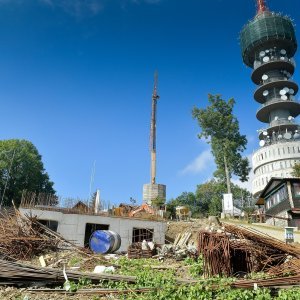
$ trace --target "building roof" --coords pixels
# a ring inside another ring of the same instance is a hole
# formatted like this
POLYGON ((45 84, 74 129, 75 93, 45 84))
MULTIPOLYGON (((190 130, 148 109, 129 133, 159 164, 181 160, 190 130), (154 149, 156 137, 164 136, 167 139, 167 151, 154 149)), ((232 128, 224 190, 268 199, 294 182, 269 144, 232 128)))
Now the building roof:
POLYGON ((264 205, 265 201, 264 200, 265 198, 269 193, 271 191, 280 185, 289 181, 295 182, 299 182, 300 184, 300 178, 286 178, 272 177, 268 183, 262 191, 259 196, 259 198, 257 202, 256 201, 256 205, 264 205))

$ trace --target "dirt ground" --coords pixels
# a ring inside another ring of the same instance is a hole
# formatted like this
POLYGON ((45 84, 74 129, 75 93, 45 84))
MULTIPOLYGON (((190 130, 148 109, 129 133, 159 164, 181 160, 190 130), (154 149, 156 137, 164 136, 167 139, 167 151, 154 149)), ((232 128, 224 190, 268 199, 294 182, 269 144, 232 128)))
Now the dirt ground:
POLYGON ((192 244, 196 245, 198 240, 198 236, 199 230, 204 229, 209 225, 209 223, 207 219, 196 219, 198 220, 188 221, 176 221, 168 222, 168 225, 166 235, 166 241, 171 243, 174 242, 174 241, 178 234, 187 232, 191 232, 192 234, 191 239, 190 237, 189 243, 192 244))
POLYGON ((75 300, 95 300, 102 299, 100 300, 113 299, 119 299, 114 296, 107 296, 109 297, 103 296, 102 297, 95 295, 88 295, 88 296, 80 294, 81 295, 76 295, 60 293, 32 293, 23 288, 19 289, 11 287, 4 287, 0 288, 0 299, 3 300, 68 300, 66 299, 75 300))

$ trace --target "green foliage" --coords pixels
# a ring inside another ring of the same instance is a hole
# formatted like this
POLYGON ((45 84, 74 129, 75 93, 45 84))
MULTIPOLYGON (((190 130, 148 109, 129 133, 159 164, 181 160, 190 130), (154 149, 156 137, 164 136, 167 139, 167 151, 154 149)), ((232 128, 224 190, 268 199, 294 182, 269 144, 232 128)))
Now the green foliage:
MULTIPOLYGON (((111 289, 126 290, 133 290, 128 294, 119 294, 117 299, 122 299, 131 300, 135 299, 154 300, 193 300, 197 299, 204 300, 269 300, 273 299, 282 300, 296 300, 300 299, 300 289, 280 290, 277 297, 272 297, 268 289, 260 289, 255 290, 247 289, 231 289, 230 284, 236 279, 217 276, 203 280, 199 280, 199 283, 190 285, 183 285, 176 283, 176 270, 171 270, 159 272, 152 269, 151 266, 159 264, 158 260, 152 259, 143 259, 131 260, 124 257, 114 262, 120 267, 117 270, 118 274, 136 276, 137 281, 134 285, 126 282, 112 281, 100 281, 98 287, 111 289), (147 288, 151 291, 141 294, 134 293, 134 289, 147 288)), ((198 278, 202 273, 202 257, 197 260, 190 258, 185 259, 184 264, 190 267, 190 272, 193 277, 198 278)), ((83 278, 77 283, 69 282, 71 292, 77 291, 78 289, 94 287, 88 279, 83 278)), ((251 278, 256 278, 258 279, 266 277, 261 273, 256 274, 251 274, 251 278)), ((94 300, 99 299, 95 296, 94 300)))
POLYGON ((255 291, 251 290, 231 289, 225 289, 225 290, 218 294, 216 298, 216 300, 237 300, 235 299, 242 300, 248 300, 252 299, 259 300, 270 300, 273 298, 272 297, 269 290, 267 289, 259 289, 255 291))
POLYGON ((176 216, 176 206, 185 206, 189 207, 190 211, 192 212, 192 216, 194 216, 199 213, 200 213, 200 208, 197 204, 196 197, 194 193, 190 192, 183 192, 182 194, 175 199, 170 199, 167 204, 167 210, 172 216, 174 219, 176 216))
POLYGON ((190 257, 186 258, 184 262, 185 264, 190 266, 189 271, 190 274, 192 278, 196 278, 202 275, 203 275, 203 260, 202 256, 199 256, 197 259, 191 258, 190 257))
MULTIPOLYGON (((218 276, 201 280, 196 284, 190 285, 181 285, 176 282, 176 274, 175 270, 170 270, 161 272, 152 270, 151 266, 160 263, 156 260, 152 259, 131 260, 122 258, 115 262, 119 267, 118 272, 119 274, 136 276, 138 281, 134 284, 130 284, 125 282, 107 282, 101 281, 101 288, 115 288, 121 290, 132 290, 142 288, 153 288, 153 290, 139 295, 134 292, 125 295, 120 294, 118 299, 124 299, 131 300, 135 299, 154 300, 193 300, 197 299, 204 300, 269 300, 273 299, 282 300, 293 300, 300 299, 300 289, 283 290, 279 292, 278 297, 272 297, 268 289, 260 289, 255 290, 249 289, 234 289, 230 288, 230 284, 236 279, 232 278, 226 278, 218 276)), ((198 279, 202 271, 202 259, 195 260, 191 258, 187 258, 184 262, 186 266, 190 266, 190 272, 194 274, 198 279)), ((251 274, 251 278, 263 278, 263 274, 251 274)))
POLYGON ((199 138, 206 138, 211 146, 212 153, 215 159, 217 169, 215 176, 223 181, 227 180, 227 187, 229 192, 230 186, 229 184, 232 173, 239 177, 241 181, 247 181, 250 169, 248 159, 241 156, 241 154, 246 148, 247 141, 245 135, 241 135, 239 131, 239 123, 237 119, 233 114, 233 108, 235 103, 235 99, 231 99, 227 102, 220 97, 220 95, 209 95, 208 98, 210 105, 203 109, 197 108, 195 107, 192 112, 193 118, 197 119, 198 123, 201 128, 199 138))
POLYGON ((35 146, 30 141, 14 139, 12 140, 4 140, 0 141, 0 180, 1 200, 4 193, 3 206, 11 206, 11 201, 14 200, 15 204, 19 206, 23 190, 26 190, 39 193, 42 192, 51 194, 55 194, 55 190, 53 188, 53 182, 51 182, 48 175, 45 170, 42 162, 42 158, 35 146))
POLYGON ((300 177, 300 164, 298 163, 299 164, 295 164, 293 168, 293 172, 290 174, 294 177, 300 177))
POLYGON ((157 197, 153 200, 152 201, 152 206, 157 207, 159 207, 165 204, 165 200, 159 197, 157 197))
POLYGON ((268 279, 272 277, 268 274, 263 272, 258 272, 256 273, 251 273, 247 275, 247 278, 250 279, 268 279))
POLYGON ((68 263, 69 266, 72 267, 77 266, 81 261, 82 263, 82 257, 78 256, 72 256, 68 263))
MULTIPOLYGON (((226 184, 222 181, 218 181, 214 179, 205 183, 198 185, 195 193, 197 205, 199 205, 201 212, 205 213, 209 213, 211 215, 218 215, 222 210, 222 202, 223 194, 226 193, 226 184)), ((236 185, 231 184, 231 190, 233 195, 233 199, 240 199, 241 197, 246 198, 251 197, 251 194, 247 190, 243 189, 236 185)))
POLYGON ((75 292, 79 289, 85 288, 89 286, 91 286, 92 283, 90 279, 86 278, 80 278, 78 282, 77 283, 73 281, 66 281, 64 284, 64 288, 68 287, 68 291, 71 292, 75 292))
POLYGON ((278 293, 278 297, 275 299, 282 300, 299 300, 300 298, 300 288, 293 288, 295 289, 280 290, 278 293))
MULTIPOLYGON (((175 210, 176 206, 186 206, 190 208, 193 217, 197 216, 218 215, 222 210, 222 202, 223 194, 227 192, 226 189, 226 184, 222 181, 213 179, 199 185, 198 185, 195 193, 189 192, 183 192, 181 195, 174 199, 169 200, 167 204, 167 209, 175 219, 176 214, 175 210)), ((231 190, 233 195, 233 199, 241 199, 242 196, 245 199, 252 197, 251 193, 245 189, 242 188, 237 185, 231 183, 231 190)))

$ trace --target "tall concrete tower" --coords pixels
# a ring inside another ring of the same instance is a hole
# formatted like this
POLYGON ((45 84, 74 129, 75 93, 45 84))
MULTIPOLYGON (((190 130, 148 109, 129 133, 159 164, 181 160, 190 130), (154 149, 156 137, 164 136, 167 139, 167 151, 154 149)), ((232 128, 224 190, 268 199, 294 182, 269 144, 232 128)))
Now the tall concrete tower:
POLYGON ((256 17, 243 27, 240 37, 243 60, 245 64, 253 69, 251 79, 257 86, 254 94, 254 98, 260 105, 256 115, 257 119, 262 122, 268 125, 259 131, 259 140, 260 149, 254 153, 252 159, 254 175, 254 179, 252 183, 252 191, 255 196, 265 187, 271 177, 290 177, 294 164, 300 162, 300 129, 298 124, 294 120, 300 113, 300 104, 295 97, 298 91, 298 86, 292 79, 295 69, 295 62, 294 58, 297 48, 297 44, 293 22, 287 17, 280 14, 269 11, 264 0, 257 0, 257 4, 258 8, 256 17))
POLYGON ((166 198, 166 186, 162 184, 156 184, 156 162, 157 164, 156 155, 156 132, 157 110, 157 102, 160 97, 157 92, 158 75, 156 71, 154 81, 154 85, 152 97, 151 123, 150 128, 150 153, 151 157, 150 178, 150 184, 145 184, 143 187, 143 201, 148 204, 151 205, 154 200, 158 199, 165 202, 166 198))

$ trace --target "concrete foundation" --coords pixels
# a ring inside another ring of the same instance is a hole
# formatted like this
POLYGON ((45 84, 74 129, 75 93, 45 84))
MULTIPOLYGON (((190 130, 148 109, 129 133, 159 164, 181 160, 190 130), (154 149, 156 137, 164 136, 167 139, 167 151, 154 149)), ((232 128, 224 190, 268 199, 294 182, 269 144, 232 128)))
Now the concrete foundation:
POLYGON ((55 221, 58 223, 57 232, 63 236, 64 238, 73 242, 79 246, 85 246, 85 240, 87 240, 86 233, 87 224, 91 224, 107 226, 109 230, 117 232, 121 237, 121 247, 119 251, 127 251, 128 246, 133 242, 134 229, 141 229, 147 229, 153 233, 153 241, 159 244, 164 244, 165 242, 166 222, 160 221, 154 221, 130 218, 125 218, 95 215, 79 214, 75 214, 49 210, 37 209, 30 209, 20 208, 20 212, 24 215, 28 215, 37 216, 38 220, 44 220, 55 221))
POLYGON ((160 184, 144 184, 143 189, 143 201, 150 205, 152 204, 152 201, 158 198, 162 199, 165 203, 166 199, 166 185, 160 184))

